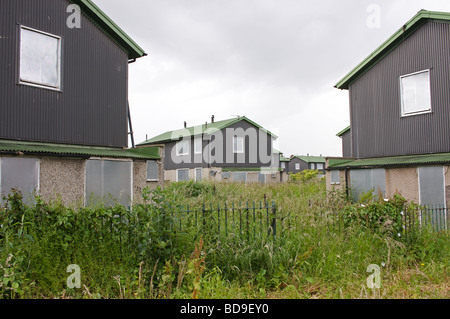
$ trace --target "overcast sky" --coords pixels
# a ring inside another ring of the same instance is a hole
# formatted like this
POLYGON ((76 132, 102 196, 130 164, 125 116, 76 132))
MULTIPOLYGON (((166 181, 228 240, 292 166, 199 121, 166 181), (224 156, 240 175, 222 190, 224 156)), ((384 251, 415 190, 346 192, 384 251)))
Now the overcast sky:
POLYGON ((129 82, 129 97, 135 139, 136 143, 168 131, 182 128, 185 120, 191 126, 209 122, 214 114, 216 120, 228 119, 237 115, 246 116, 279 136, 277 147, 286 155, 307 155, 342 156, 341 141, 335 134, 349 125, 348 91, 335 90, 334 85, 420 10, 450 11, 450 0, 385 0, 381 1, 349 0, 324 0, 320 1, 284 0, 93 0, 97 5, 149 54, 130 65, 129 82))

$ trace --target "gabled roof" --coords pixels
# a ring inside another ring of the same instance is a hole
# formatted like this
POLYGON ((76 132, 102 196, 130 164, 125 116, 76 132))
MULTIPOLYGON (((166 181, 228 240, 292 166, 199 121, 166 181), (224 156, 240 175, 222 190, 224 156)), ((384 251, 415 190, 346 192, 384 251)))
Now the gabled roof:
POLYGON ((276 135, 265 129, 256 123, 244 116, 226 120, 218 121, 201 125, 189 127, 173 131, 169 131, 154 137, 150 139, 138 144, 138 146, 154 144, 160 144, 164 143, 178 140, 186 137, 193 136, 197 136, 203 134, 211 134, 217 131, 221 130, 241 121, 245 121, 258 128, 275 138, 279 138, 276 135))
POLYGON ((450 153, 441 153, 437 154, 415 155, 374 158, 354 160, 348 159, 328 159, 328 169, 332 170, 335 169, 351 168, 355 169, 372 168, 395 167, 402 167, 422 165, 431 165, 446 164, 450 163, 450 153))
POLYGON ((69 0, 73 3, 79 5, 83 13, 101 29, 108 35, 120 46, 128 53, 129 59, 134 59, 139 58, 146 55, 145 51, 132 39, 111 19, 97 6, 90 0, 69 0))
POLYGON ((316 156, 292 156, 291 159, 296 158, 297 158, 307 163, 326 163, 326 159, 324 157, 316 156))
POLYGON ((4 152, 21 153, 31 155, 67 156, 80 157, 86 158, 93 157, 106 157, 117 158, 140 159, 150 160, 155 159, 160 159, 159 151, 159 147, 148 147, 137 149, 122 149, 106 147, 98 147, 58 144, 34 142, 6 140, 0 140, 0 153, 4 152))
POLYGON ((450 13, 421 10, 410 20, 388 39, 379 47, 336 84, 335 87, 339 89, 348 89, 350 84, 356 80, 393 50, 409 36, 427 21, 432 20, 444 21, 450 24, 450 13))

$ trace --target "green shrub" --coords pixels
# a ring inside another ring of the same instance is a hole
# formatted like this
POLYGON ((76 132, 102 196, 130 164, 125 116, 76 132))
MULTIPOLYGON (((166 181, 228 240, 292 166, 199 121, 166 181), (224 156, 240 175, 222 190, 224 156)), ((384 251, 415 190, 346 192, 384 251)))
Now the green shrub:
POLYGON ((314 179, 318 177, 319 171, 317 170, 312 170, 309 169, 305 170, 295 174, 290 174, 290 181, 295 182, 307 182, 314 179))

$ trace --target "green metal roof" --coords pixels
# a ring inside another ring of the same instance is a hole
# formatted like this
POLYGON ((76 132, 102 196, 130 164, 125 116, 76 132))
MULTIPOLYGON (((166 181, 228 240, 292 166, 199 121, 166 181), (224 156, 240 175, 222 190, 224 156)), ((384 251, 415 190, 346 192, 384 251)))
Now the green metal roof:
POLYGON ((211 134, 215 132, 228 127, 238 122, 242 121, 246 121, 256 127, 264 131, 273 137, 278 138, 276 135, 265 129, 256 123, 244 116, 226 120, 218 121, 201 125, 190 127, 172 131, 169 131, 138 144, 138 146, 145 145, 164 143, 181 139, 182 138, 190 136, 195 136, 203 134, 211 134))
POLYGON ((450 13, 421 10, 410 20, 388 39, 350 72, 335 85, 336 88, 341 89, 348 89, 350 84, 361 76, 374 65, 382 59, 400 44, 405 39, 428 20, 437 20, 450 22, 450 13))
POLYGON ((351 130, 351 126, 348 126, 348 127, 336 134, 336 136, 340 137, 346 133, 351 130))
POLYGON ((80 146, 76 145, 54 144, 49 143, 31 142, 22 141, 0 140, 0 152, 11 152, 29 154, 46 154, 54 156, 93 157, 107 157, 118 158, 141 159, 160 159, 159 151, 159 147, 148 147, 136 149, 122 149, 103 147, 80 146))
POLYGON ((283 156, 280 156, 280 161, 283 162, 289 162, 290 160, 290 159, 283 156))
POLYGON ((145 51, 132 39, 112 20, 96 5, 90 0, 69 0, 73 3, 79 5, 81 9, 90 19, 92 21, 103 30, 118 44, 126 51, 127 51, 130 59, 134 59, 139 58, 146 55, 145 51))
POLYGON ((406 166, 429 165, 446 164, 450 163, 450 153, 442 153, 438 154, 417 155, 403 156, 388 157, 378 158, 374 158, 354 160, 344 159, 329 159, 328 162, 329 163, 328 168, 332 170, 334 169, 351 168, 368 168, 385 167, 406 166))
POLYGON ((324 157, 314 156, 294 156, 290 159, 295 158, 297 158, 305 162, 310 163, 326 163, 326 159, 324 157))

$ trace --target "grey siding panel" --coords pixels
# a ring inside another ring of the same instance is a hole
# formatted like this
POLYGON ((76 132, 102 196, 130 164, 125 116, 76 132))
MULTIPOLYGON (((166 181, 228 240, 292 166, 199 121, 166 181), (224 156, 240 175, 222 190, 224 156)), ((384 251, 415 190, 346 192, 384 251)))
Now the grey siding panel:
POLYGON ((350 85, 352 151, 355 158, 362 158, 446 152, 450 152, 450 127, 449 123, 450 113, 450 47, 450 26, 444 23, 434 22, 428 22, 420 28, 360 78, 350 85), (400 85, 399 80, 400 76, 430 68, 430 73, 432 104, 432 113, 406 117, 401 117, 400 85))
POLYGON ((1 85, 0 104, 0 138, 86 145, 124 147, 128 145, 127 108, 127 99, 128 55, 92 22, 82 15, 81 29, 68 29, 65 23, 69 14, 65 12, 70 2, 63 0, 1 0, 0 5, 0 81, 1 85), (17 84, 19 51, 18 46, 20 24, 62 37, 62 92, 58 92, 17 84))
POLYGON ((352 147, 351 142, 352 144, 351 135, 351 131, 349 131, 347 132, 341 136, 342 140, 342 147, 343 157, 350 158, 348 157, 352 157, 352 147))

